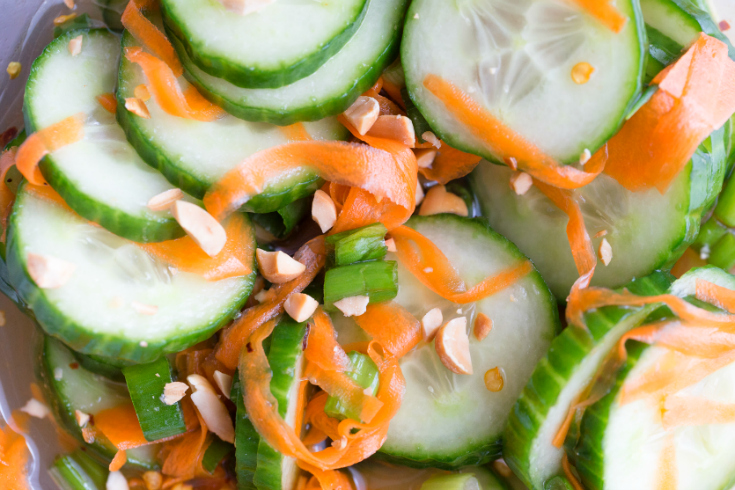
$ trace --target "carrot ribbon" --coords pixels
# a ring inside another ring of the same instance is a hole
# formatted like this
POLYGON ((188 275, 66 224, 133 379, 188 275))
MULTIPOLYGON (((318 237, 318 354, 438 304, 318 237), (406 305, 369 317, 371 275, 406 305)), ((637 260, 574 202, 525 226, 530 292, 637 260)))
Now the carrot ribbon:
POLYGON ((171 43, 162 31, 156 26, 142 13, 142 9, 153 8, 153 2, 141 0, 130 0, 127 5, 121 17, 121 21, 126 30, 146 49, 153 53, 170 67, 175 77, 180 77, 183 73, 183 69, 179 59, 171 43))

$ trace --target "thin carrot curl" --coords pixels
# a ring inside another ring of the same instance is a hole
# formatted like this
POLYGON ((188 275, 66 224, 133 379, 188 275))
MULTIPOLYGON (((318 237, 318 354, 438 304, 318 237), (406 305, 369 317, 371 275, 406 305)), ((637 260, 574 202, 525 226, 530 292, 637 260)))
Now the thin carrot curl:
POLYGON ((121 17, 121 21, 126 30, 137 40, 140 45, 154 54, 170 67, 174 76, 179 78, 183 73, 183 68, 173 46, 164 33, 147 18, 142 12, 143 9, 150 10, 158 8, 157 3, 153 1, 137 0, 130 0, 127 5, 121 17))

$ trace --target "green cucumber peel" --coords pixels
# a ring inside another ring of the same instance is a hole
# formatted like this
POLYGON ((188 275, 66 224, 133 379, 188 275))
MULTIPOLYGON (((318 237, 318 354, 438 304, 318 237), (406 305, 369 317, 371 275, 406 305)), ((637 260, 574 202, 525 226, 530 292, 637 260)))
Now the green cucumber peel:
POLYGON ((77 450, 70 454, 63 456, 57 458, 49 469, 49 473, 53 481, 59 486, 61 490, 105 490, 109 471, 98 462, 82 450, 77 450))

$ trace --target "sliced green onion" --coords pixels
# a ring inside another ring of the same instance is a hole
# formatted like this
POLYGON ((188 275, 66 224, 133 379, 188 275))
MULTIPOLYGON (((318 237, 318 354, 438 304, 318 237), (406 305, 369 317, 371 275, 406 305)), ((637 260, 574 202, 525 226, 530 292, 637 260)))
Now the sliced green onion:
MULTIPOLYGON (((376 365, 369 356, 355 351, 348 354, 353 367, 346 373, 357 385, 364 389, 369 389, 369 394, 373 395, 377 392, 379 385, 379 372, 376 365)), ((325 406, 325 412, 331 417, 337 418, 341 420, 348 418, 355 420, 359 420, 359 414, 346 408, 337 397, 329 396, 325 406)))
POLYGON ((83 368, 94 373, 99 374, 114 381, 123 382, 125 379, 122 372, 121 366, 110 364, 98 356, 88 355, 75 352, 73 354, 83 368))
POLYGON ((482 490, 477 479, 472 473, 465 473, 463 474, 459 474, 437 475, 430 478, 423 483, 420 490, 482 490))
POLYGON ((304 198, 292 202, 274 212, 268 213, 251 213, 250 216, 253 221, 277 238, 282 239, 289 235, 300 221, 309 213, 311 198, 304 198))
POLYGON ((725 186, 718 199, 718 202, 713 215, 724 224, 729 227, 735 227, 735 178, 731 178, 725 186))
POLYGON ((235 452, 236 464, 235 469, 237 477, 238 486, 238 490, 256 490, 253 480, 257 464, 257 456, 260 437, 249 419, 244 403, 241 387, 239 373, 235 372, 233 376, 233 383, 231 393, 231 399, 236 405, 237 409, 235 423, 235 452))
POLYGON ((719 241, 727 232, 728 228, 717 220, 717 219, 713 217, 706 221, 702 226, 699 234, 693 245, 696 249, 700 249, 706 245, 710 247, 719 241))
POLYGON ((404 102, 407 116, 412 121, 417 141, 420 143, 424 143, 422 136, 425 132, 433 132, 429 124, 413 102, 406 88, 401 89, 401 95, 404 102))
POLYGON ((220 439, 216 436, 212 435, 212 440, 206 450, 202 460, 202 465, 205 470, 211 474, 213 473, 221 461, 231 454, 235 449, 233 445, 220 439))
POLYGON ((730 233, 726 233, 711 249, 709 257, 709 263, 728 271, 735 266, 735 235, 730 233))
POLYGON ((326 242, 334 248, 334 266, 341 266, 371 260, 375 260, 384 258, 387 252, 387 248, 385 244, 385 237, 387 230, 382 223, 378 223, 335 234, 326 238, 326 242))
POLYGON ((77 450, 71 454, 57 458, 49 470, 49 473, 52 479, 58 486, 62 490, 105 490, 109 471, 85 452, 81 450, 77 450))
POLYGON ((171 367, 167 358, 163 357, 152 363, 129 366, 122 369, 128 387, 135 410, 146 440, 153 441, 181 434, 187 431, 180 402, 168 405, 163 402, 164 385, 173 381, 171 367))
POLYGON ((559 476, 558 476, 546 481, 544 485, 544 490, 574 490, 571 484, 565 477, 559 476))
POLYGON ((80 29, 88 29, 94 27, 94 23, 91 19, 88 14, 84 13, 84 14, 76 16, 53 28, 53 37, 55 39, 70 31, 80 29))
POLYGON ((324 286, 324 303, 327 310, 336 311, 334 303, 344 298, 356 296, 368 296, 371 303, 385 301, 395 298, 397 294, 397 263, 393 261, 372 261, 338 267, 328 270, 325 275, 324 286))

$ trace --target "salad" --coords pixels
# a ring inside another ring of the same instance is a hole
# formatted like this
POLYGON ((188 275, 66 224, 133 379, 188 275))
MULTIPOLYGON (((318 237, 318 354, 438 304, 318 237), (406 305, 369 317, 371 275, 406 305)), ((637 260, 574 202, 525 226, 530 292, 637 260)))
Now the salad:
POLYGON ((62 490, 510 490, 724 490, 735 487, 735 336, 735 225, 735 50, 701 0, 103 0, 91 16, 66 0, 66 13, 54 19, 54 38, 29 67, 9 63, 10 83, 25 83, 22 132, 11 128, 0 135, 1 291, 40 328, 33 397, 0 427, 0 489, 30 490, 27 435, 30 417, 52 420, 64 448, 47 471, 62 490))

